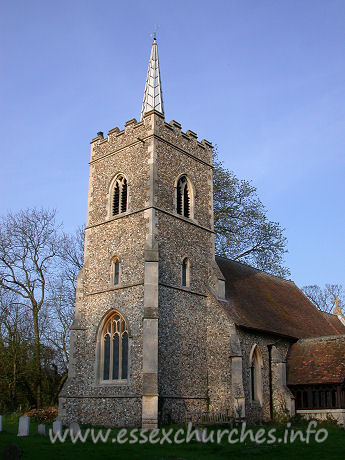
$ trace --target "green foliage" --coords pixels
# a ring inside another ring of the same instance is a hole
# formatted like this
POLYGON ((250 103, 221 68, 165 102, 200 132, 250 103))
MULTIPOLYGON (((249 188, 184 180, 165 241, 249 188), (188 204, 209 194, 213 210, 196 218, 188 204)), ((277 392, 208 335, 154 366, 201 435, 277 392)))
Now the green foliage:
POLYGON ((32 407, 42 407, 54 404, 67 374, 69 339, 69 328, 73 319, 76 278, 81 266, 84 229, 80 229, 72 236, 64 234, 55 219, 55 211, 34 208, 12 213, 0 218, 0 363, 0 411, 26 410, 32 407))
MULTIPOLYGON (((33 356, 34 358, 34 347, 32 338, 17 334, 16 338, 7 335, 0 338, 0 413, 15 410, 23 411, 35 406, 36 402, 35 397, 33 356)), ((55 398, 56 390, 62 377, 55 364, 55 358, 56 352, 50 347, 43 345, 41 347, 41 365, 42 377, 41 381, 42 393, 42 402, 43 406, 49 405, 55 402, 55 398)))
POLYGON ((247 263, 257 268, 282 277, 289 275, 289 271, 284 265, 283 255, 287 252, 287 240, 284 234, 284 229, 276 222, 270 221, 266 215, 266 210, 259 198, 256 189, 249 181, 238 179, 234 173, 226 169, 219 160, 215 151, 214 154, 214 221, 216 236, 216 254, 235 260, 247 263))

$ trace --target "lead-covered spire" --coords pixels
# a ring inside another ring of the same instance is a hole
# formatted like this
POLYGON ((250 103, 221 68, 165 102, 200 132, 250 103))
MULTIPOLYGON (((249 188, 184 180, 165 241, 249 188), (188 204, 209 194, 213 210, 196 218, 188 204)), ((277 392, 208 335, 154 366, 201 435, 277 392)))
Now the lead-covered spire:
POLYGON ((163 114, 164 112, 162 90, 160 75, 158 52, 158 48, 155 36, 152 45, 151 53, 149 62, 142 108, 141 115, 141 121, 143 118, 144 114, 148 112, 153 109, 163 114))

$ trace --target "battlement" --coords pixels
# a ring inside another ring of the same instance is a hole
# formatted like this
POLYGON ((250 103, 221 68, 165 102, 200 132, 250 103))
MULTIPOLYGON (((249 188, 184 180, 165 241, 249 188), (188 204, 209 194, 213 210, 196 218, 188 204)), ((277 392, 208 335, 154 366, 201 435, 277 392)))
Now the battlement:
POLYGON ((174 120, 167 123, 162 114, 154 110, 146 113, 142 121, 138 122, 134 117, 126 122, 122 131, 117 127, 111 128, 105 138, 103 132, 98 132, 96 137, 91 140, 91 161, 98 159, 116 149, 120 149, 138 142, 144 143, 146 138, 153 135, 157 135, 162 140, 170 143, 205 162, 212 164, 212 143, 204 139, 198 142, 198 137, 196 133, 189 129, 185 132, 182 131, 182 127, 180 123, 174 120))
POLYGON ((155 133, 162 139, 171 143, 178 148, 179 148, 207 163, 212 165, 212 156, 213 148, 212 143, 205 139, 198 141, 198 135, 192 130, 188 129, 184 132, 180 123, 175 120, 171 120, 169 124, 163 119, 159 118, 156 122, 155 129, 155 133))
POLYGON ((194 131, 190 130, 189 129, 185 132, 182 131, 182 127, 180 123, 174 120, 171 120, 170 123, 165 122, 164 125, 165 127, 178 133, 185 139, 193 141, 196 140, 199 146, 203 148, 211 148, 212 150, 213 146, 212 143, 206 140, 207 139, 202 139, 201 141, 197 141, 198 136, 194 131))

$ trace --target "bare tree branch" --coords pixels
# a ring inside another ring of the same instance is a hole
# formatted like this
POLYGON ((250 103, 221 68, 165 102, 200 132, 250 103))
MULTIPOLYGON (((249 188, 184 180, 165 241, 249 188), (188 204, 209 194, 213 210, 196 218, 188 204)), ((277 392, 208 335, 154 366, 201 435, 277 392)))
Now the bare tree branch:
POLYGON ((335 299, 337 298, 338 305, 342 308, 345 314, 344 306, 345 308, 345 292, 343 286, 338 284, 325 284, 324 289, 317 285, 310 285, 302 287, 301 289, 303 292, 319 310, 329 313, 333 311, 335 304, 335 299))

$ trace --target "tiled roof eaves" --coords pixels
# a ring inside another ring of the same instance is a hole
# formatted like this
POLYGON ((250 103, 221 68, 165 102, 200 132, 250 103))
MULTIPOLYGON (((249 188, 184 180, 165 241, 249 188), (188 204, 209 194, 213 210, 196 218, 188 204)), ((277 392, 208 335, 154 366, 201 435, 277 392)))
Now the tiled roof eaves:
POLYGON ((289 350, 287 358, 287 384, 292 386, 301 385, 340 384, 345 382, 345 334, 340 335, 335 335, 302 339, 295 343, 289 350))
POLYGON ((335 326, 325 319, 317 308, 298 288, 295 283, 267 273, 245 264, 224 258, 216 257, 216 261, 225 279, 225 291, 227 303, 225 307, 235 323, 239 326, 245 327, 292 338, 316 337, 342 333, 335 326))

